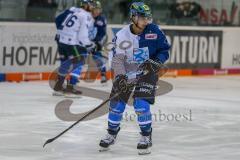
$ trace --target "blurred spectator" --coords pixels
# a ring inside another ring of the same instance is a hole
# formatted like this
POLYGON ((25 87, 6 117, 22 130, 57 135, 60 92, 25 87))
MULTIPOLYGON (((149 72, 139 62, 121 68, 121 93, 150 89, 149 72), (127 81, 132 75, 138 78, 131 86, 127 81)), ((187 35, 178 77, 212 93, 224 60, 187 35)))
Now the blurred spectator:
POLYGON ((77 4, 77 0, 58 0, 57 3, 57 8, 56 15, 57 15, 64 10, 71 7, 76 5, 77 4))
POLYGON ((130 19, 128 18, 129 16, 129 7, 131 3, 130 2, 126 0, 127 1, 123 1, 119 2, 118 6, 119 6, 120 13, 122 13, 123 17, 122 18, 123 20, 121 21, 125 21, 126 24, 126 20, 130 19))
POLYGON ((185 1, 181 3, 175 3, 171 5, 170 4, 171 16, 169 17, 174 18, 188 18, 186 17, 191 18, 197 17, 201 10, 201 6, 198 3, 194 2, 185 1))
POLYGON ((25 20, 26 18, 26 8, 29 0, 0 0, 0 20, 11 20, 9 21, 16 20, 25 20))
POLYGON ((28 6, 26 12, 27 18, 25 18, 29 21, 49 22, 53 21, 55 16, 55 12, 57 8, 57 4, 55 0, 29 0, 28 6))
POLYGON ((29 0, 29 2, 28 6, 31 7, 57 7, 57 2, 56 4, 55 0, 29 0))

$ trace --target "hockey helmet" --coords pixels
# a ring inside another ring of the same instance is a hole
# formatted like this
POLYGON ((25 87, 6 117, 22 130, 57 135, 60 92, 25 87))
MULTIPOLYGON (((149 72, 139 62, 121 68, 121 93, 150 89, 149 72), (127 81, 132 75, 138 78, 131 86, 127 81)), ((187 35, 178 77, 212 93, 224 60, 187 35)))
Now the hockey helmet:
POLYGON ((149 6, 142 2, 135 2, 131 4, 130 9, 130 18, 132 18, 134 16, 138 16, 145 17, 151 19, 152 17, 152 15, 151 10, 149 6))

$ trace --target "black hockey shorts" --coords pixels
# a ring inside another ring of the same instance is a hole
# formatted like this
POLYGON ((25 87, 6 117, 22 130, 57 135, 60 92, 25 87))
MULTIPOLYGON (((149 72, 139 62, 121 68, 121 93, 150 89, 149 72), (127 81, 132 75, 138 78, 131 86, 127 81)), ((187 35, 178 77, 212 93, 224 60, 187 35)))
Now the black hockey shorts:
MULTIPOLYGON (((118 96, 111 100, 116 101, 122 101, 126 103, 127 103, 134 88, 134 85, 133 84, 129 84, 124 92, 125 93, 120 93, 119 96, 118 96)), ((113 85, 111 92, 110 97, 114 96, 116 93, 116 88, 115 90, 113 85)))
POLYGON ((133 97, 135 98, 139 98, 143 99, 147 101, 151 104, 154 104, 155 100, 156 85, 158 81, 159 77, 159 75, 157 74, 150 73, 145 75, 144 75, 139 78, 135 86, 135 88, 133 97))
MULTIPOLYGON (((159 79, 158 74, 148 74, 141 76, 135 84, 129 84, 125 93, 122 93, 117 97, 112 100, 117 101, 121 100, 126 103, 127 103, 129 99, 132 92, 134 92, 133 97, 134 98, 139 98, 143 99, 147 101, 151 104, 154 104, 155 100, 156 85, 159 79)), ((114 95, 115 93, 115 91, 113 87, 110 96, 110 97, 114 95)))
POLYGON ((69 45, 58 42, 57 44, 58 46, 58 50, 60 57, 61 62, 67 61, 68 60, 72 60, 73 63, 78 63, 79 61, 83 61, 87 56, 87 52, 86 48, 82 47, 78 45, 69 45))

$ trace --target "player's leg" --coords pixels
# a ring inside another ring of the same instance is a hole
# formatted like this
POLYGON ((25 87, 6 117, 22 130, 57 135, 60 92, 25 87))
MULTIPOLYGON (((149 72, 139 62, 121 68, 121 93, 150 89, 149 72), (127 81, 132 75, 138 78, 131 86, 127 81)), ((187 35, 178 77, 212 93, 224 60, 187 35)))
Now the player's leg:
POLYGON ((147 101, 141 98, 135 98, 134 103, 134 108, 137 115, 138 122, 141 132, 140 131, 141 137, 141 138, 137 146, 138 151, 139 149, 139 154, 146 154, 150 153, 150 150, 147 149, 152 146, 152 115, 150 109, 150 103, 147 101))
POLYGON ((155 96, 155 87, 158 80, 158 76, 159 75, 150 73, 150 74, 145 75, 141 76, 137 82, 134 93, 134 104, 135 112, 137 113, 138 117, 138 122, 140 127, 141 133, 141 138, 137 146, 138 151, 139 149, 139 154, 149 154, 150 152, 149 147, 153 146, 152 145, 152 126, 151 128, 152 121, 152 117, 150 109, 150 104, 154 104, 155 96))
POLYGON ((53 88, 54 90, 54 91, 53 95, 58 96, 62 96, 64 91, 63 85, 64 83, 65 78, 69 71, 71 64, 72 66, 70 59, 69 61, 68 54, 67 45, 61 43, 57 43, 58 47, 58 50, 60 58, 60 67, 58 69, 56 82, 53 88))
POLYGON ((83 64, 84 66, 84 59, 85 59, 87 54, 87 50, 83 47, 77 46, 73 46, 71 49, 72 55, 74 56, 73 65, 73 70, 70 74, 70 84, 74 86, 75 85, 79 82, 78 80, 80 76, 82 69, 83 64))
POLYGON ((101 83, 105 83, 107 82, 106 71, 106 66, 104 62, 104 59, 102 55, 101 51, 97 51, 93 53, 92 54, 93 60, 95 61, 99 71, 101 74, 101 83))
POLYGON ((78 96, 82 94, 82 92, 76 89, 76 85, 79 81, 80 73, 81 75, 82 68, 84 64, 87 53, 86 49, 82 47, 78 46, 73 46, 70 48, 73 57, 72 62, 73 69, 71 73, 70 74, 70 80, 68 86, 67 84, 67 89, 66 91, 68 95, 66 96, 73 97, 74 94, 74 97, 78 96))
POLYGON ((117 137, 117 135, 120 130, 120 124, 122 119, 123 113, 125 109, 126 103, 122 101, 118 101, 112 100, 111 99, 110 104, 108 118, 108 127, 106 136, 100 141, 100 147, 103 147, 99 150, 101 151, 106 150, 110 147, 109 146, 114 144, 117 137))
MULTIPOLYGON (((131 87, 129 85, 129 87, 124 94, 120 94, 119 96, 115 98, 110 101, 109 111, 108 118, 108 127, 107 131, 108 131, 107 135, 101 140, 99 145, 103 148, 100 149, 100 151, 108 150, 109 146, 115 143, 116 138, 118 133, 120 129, 120 124, 122 119, 123 113, 125 109, 126 104, 131 94, 131 87)), ((116 94, 116 90, 113 86, 111 93, 110 97, 111 97, 116 94)))

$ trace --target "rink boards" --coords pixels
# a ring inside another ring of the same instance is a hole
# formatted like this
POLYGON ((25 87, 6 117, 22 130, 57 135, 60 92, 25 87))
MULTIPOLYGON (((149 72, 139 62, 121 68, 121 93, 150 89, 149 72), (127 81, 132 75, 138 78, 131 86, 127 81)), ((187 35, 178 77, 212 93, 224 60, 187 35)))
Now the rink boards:
MULTIPOLYGON (((165 76, 188 76, 211 75, 229 75, 240 74, 240 47, 239 43, 240 39, 240 28, 208 27, 193 27, 171 26, 161 26, 172 46, 170 53, 170 58, 167 64, 169 68, 169 72, 165 76)), ((0 22, 0 81, 19 81, 42 80, 47 80, 52 71, 59 67, 59 62, 56 44, 54 40, 55 32, 54 24, 46 23, 8 23, 0 22)), ((110 41, 117 31, 123 27, 123 25, 108 25, 108 41, 110 41)), ((87 78, 99 78, 94 72, 87 78)), ((108 78, 111 78, 111 74, 108 70, 108 78)))

